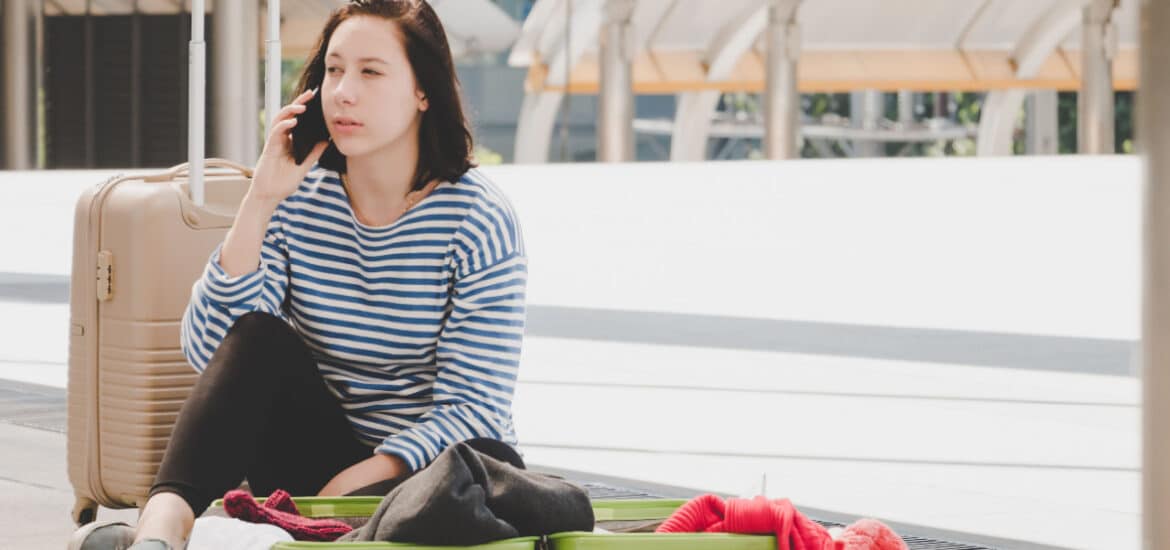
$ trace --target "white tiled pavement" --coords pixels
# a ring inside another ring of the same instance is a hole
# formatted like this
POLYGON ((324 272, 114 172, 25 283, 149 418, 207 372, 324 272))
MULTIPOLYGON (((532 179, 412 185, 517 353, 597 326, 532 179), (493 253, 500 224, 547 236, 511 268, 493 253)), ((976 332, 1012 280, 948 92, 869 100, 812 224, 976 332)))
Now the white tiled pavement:
MULTIPOLYGON (((721 276, 717 265, 694 263, 694 273, 621 273, 621 266, 590 269, 555 252, 556 244, 582 238, 580 232, 552 236, 557 202, 604 211, 592 193, 606 191, 603 167, 495 169, 525 221, 531 251, 533 312, 553 321, 593 307, 603 312, 625 310, 636 325, 639 311, 676 313, 678 325, 792 319, 825 342, 841 336, 840 352, 781 345, 735 345, 741 335, 666 339, 632 330, 629 337, 535 325, 526 341, 515 412, 527 460, 534 464, 742 495, 758 493, 791 498, 800 506, 997 539, 1007 548, 1057 547, 1135 550, 1139 545, 1139 383, 1119 349, 1132 345, 1136 330, 1136 163, 1130 159, 1040 159, 1028 164, 816 163, 778 169, 783 183, 761 192, 733 186, 740 199, 700 212, 684 199, 671 199, 665 218, 678 226, 654 232, 656 256, 710 249, 685 222, 773 216, 778 209, 812 227, 759 224, 781 243, 727 269, 757 289, 695 287, 692 279, 721 276), (1101 362, 1074 355, 1065 367, 996 364, 988 349, 953 349, 934 361, 908 348, 878 354, 847 327, 888 329, 912 342, 927 329, 1008 336, 1007 355, 1028 356, 1030 342, 1043 348, 1060 336, 1091 351, 1108 347, 1101 362), (613 289, 637 287, 647 277, 673 293, 616 295, 613 289), (752 291, 766 301, 798 279, 802 286, 778 304, 750 304, 752 291), (960 181, 948 192, 930 190, 938 173, 960 181), (980 209, 994 209, 998 201, 1012 204, 974 228, 980 209), (983 196, 962 181, 987 179, 993 196, 983 196), (550 174, 565 188, 557 193, 541 191, 550 174), (801 182, 821 180, 828 191, 801 187, 801 182), (932 239, 949 239, 951 248, 927 248, 932 239), (924 273, 944 279, 930 285, 915 279, 924 273), (784 271, 787 258, 798 258, 804 267, 784 271), (766 197, 782 197, 780 209, 762 203, 766 197), (573 276, 573 293, 557 285, 573 276), (949 296, 946 289, 966 289, 967 296, 949 296), (1112 179, 1120 191, 1094 185, 1112 179), (899 296, 905 308, 892 308, 890 296, 899 296), (863 187, 886 184, 884 194, 863 187), (694 299, 668 302, 690 292, 694 299)), ((0 173, 0 292, 36 281, 60 285, 68 275, 72 199, 94 176, 0 173)), ((0 424, 0 548, 52 548, 69 530, 63 435, 0 424)), ((0 378, 64 387, 68 305, 51 299, 28 300, 0 295, 0 378)), ((638 218, 615 215, 588 228, 602 247, 633 237, 614 233, 638 218)), ((755 171, 760 165, 692 168, 736 180, 738 170, 755 171)), ((661 166, 637 167, 648 175, 661 166)))

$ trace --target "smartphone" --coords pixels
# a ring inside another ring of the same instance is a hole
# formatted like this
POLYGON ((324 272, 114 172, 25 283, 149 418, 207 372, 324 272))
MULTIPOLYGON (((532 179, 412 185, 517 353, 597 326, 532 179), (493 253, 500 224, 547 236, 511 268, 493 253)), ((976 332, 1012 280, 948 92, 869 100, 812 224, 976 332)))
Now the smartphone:
POLYGON ((291 149, 294 160, 297 164, 301 164, 319 142, 328 140, 329 136, 323 113, 320 90, 305 104, 306 109, 296 116, 297 122, 292 131, 292 145, 291 149))

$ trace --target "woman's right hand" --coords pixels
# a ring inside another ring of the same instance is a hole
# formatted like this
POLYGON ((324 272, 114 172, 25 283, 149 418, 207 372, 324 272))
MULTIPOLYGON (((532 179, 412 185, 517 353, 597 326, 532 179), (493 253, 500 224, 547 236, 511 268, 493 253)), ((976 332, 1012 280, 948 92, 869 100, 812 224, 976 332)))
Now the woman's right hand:
POLYGON ((297 190, 310 169, 318 160, 328 146, 328 142, 322 141, 317 144, 301 164, 296 164, 291 153, 292 143, 292 132, 297 123, 296 116, 305 111, 307 103, 317 91, 310 90, 303 93, 278 112, 267 138, 263 151, 255 169, 253 180, 249 192, 252 198, 274 207, 297 190))

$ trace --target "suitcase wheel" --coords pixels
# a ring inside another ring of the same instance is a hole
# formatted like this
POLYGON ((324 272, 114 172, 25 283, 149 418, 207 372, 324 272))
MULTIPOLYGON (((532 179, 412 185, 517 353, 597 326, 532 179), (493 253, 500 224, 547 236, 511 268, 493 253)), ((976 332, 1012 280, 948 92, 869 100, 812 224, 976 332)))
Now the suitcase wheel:
POLYGON ((72 511, 72 518, 78 527, 83 526, 95 520, 98 506, 97 502, 87 497, 77 496, 74 507, 72 511))

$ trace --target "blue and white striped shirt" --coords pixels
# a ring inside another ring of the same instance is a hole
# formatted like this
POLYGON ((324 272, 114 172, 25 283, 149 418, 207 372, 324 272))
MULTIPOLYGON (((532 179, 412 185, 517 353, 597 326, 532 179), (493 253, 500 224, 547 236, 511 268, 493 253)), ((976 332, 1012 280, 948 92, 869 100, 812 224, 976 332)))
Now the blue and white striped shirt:
POLYGON ((190 363, 201 372, 233 323, 246 313, 262 310, 288 320, 313 351, 322 375, 343 406, 357 436, 380 452, 401 457, 414 471, 427 465, 450 444, 479 436, 517 444, 510 411, 525 324, 526 259, 520 224, 506 196, 474 168, 455 182, 443 182, 392 225, 372 228, 357 221, 337 173, 315 166, 294 194, 281 203, 270 221, 262 247, 260 267, 254 272, 230 278, 219 264, 219 248, 213 253, 203 275, 195 284, 182 323, 182 347, 190 363))

